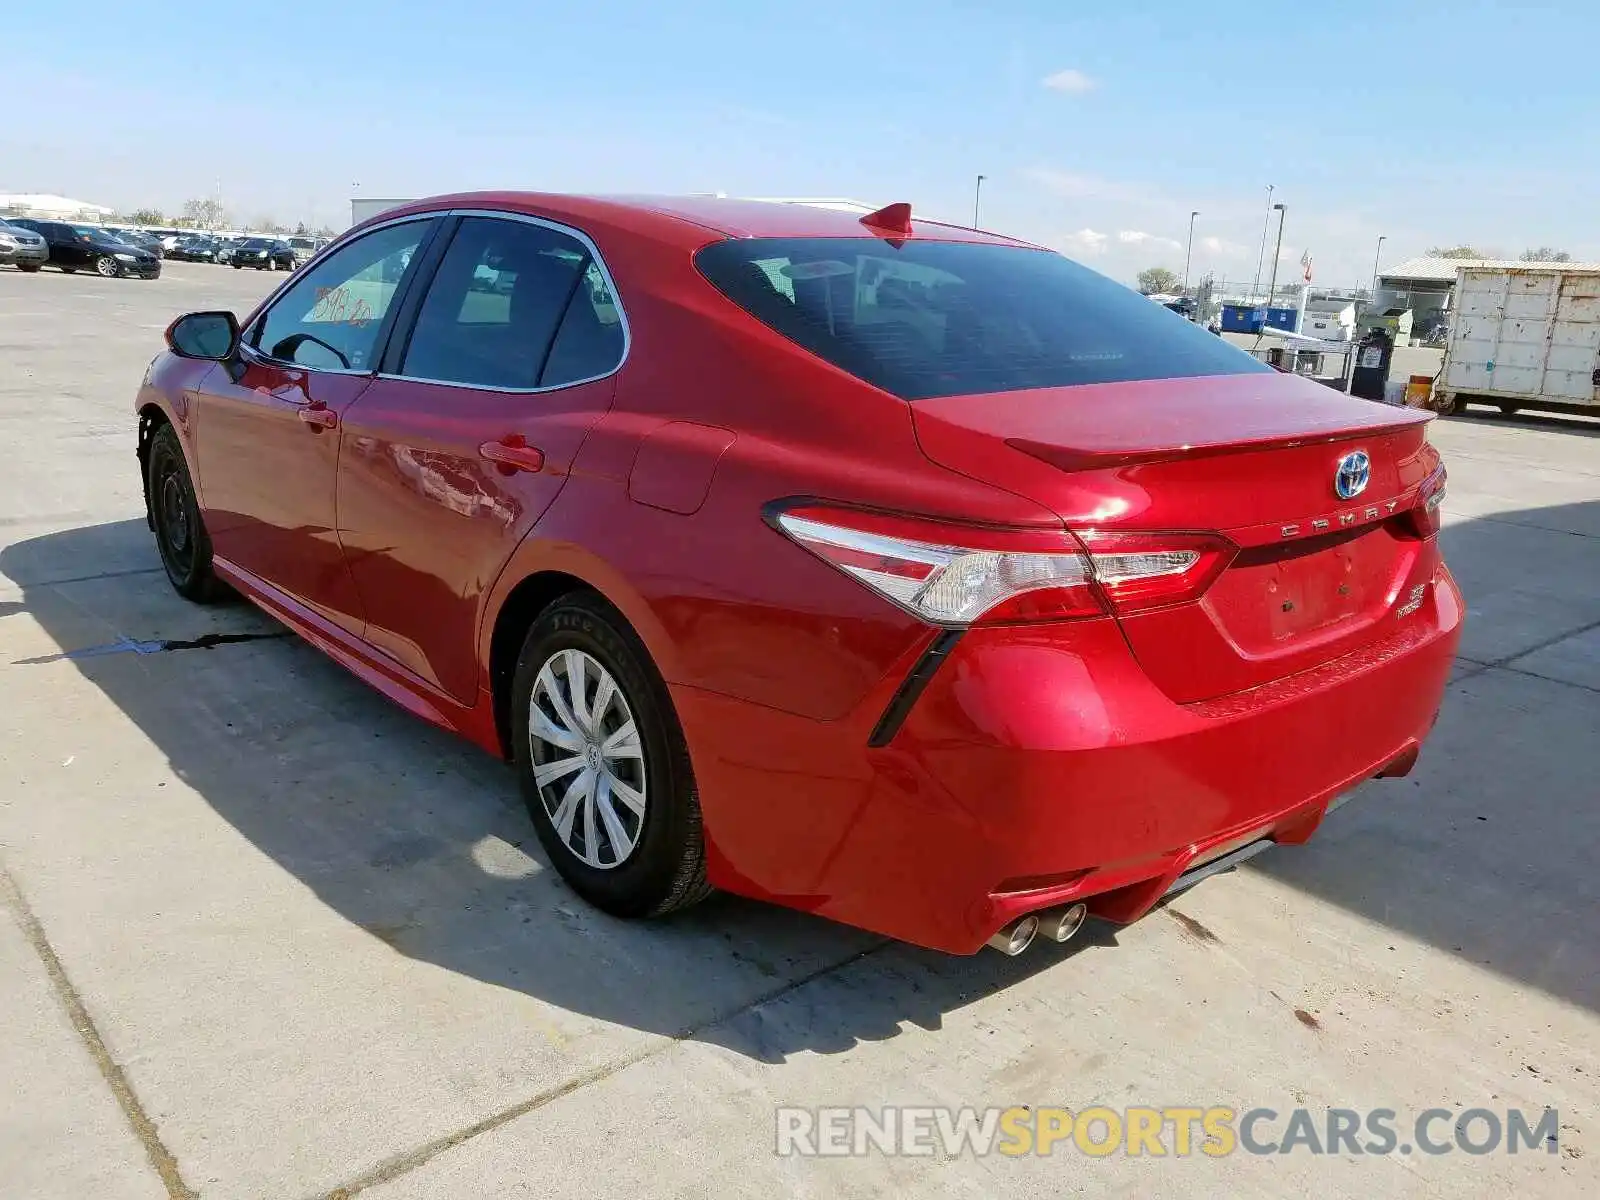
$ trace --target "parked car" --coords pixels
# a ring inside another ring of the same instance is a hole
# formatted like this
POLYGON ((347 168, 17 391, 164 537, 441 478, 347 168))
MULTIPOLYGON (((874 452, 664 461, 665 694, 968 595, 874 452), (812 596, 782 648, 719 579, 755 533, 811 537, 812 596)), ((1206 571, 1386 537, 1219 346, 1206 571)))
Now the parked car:
POLYGON ((160 238, 143 230, 131 229, 117 229, 116 234, 122 240, 139 248, 154 254, 159 258, 164 256, 164 252, 160 238))
POLYGON ((235 246, 229 260, 234 269, 241 269, 248 266, 263 270, 281 269, 292 272, 296 264, 294 253, 287 243, 279 239, 249 238, 235 246))
POLYGON ((167 257, 182 261, 197 262, 215 262, 220 246, 216 239, 208 236, 197 236, 178 241, 169 253, 167 257))
POLYGON ((193 601, 236 589, 416 714, 511 760, 548 859, 582 897, 623 917, 665 913, 724 887, 949 952, 1021 951, 1039 931, 1065 941, 1090 913, 1122 923, 1168 894, 1277 842, 1302 842, 1354 787, 1409 772, 1436 717, 1462 628, 1463 602, 1437 545, 1445 472, 1421 411, 1368 404, 1264 364, 1057 253, 987 233, 913 220, 904 204, 869 215, 713 198, 628 200, 487 193, 411 203, 347 234, 245 318, 207 311, 178 319, 135 400, 148 518, 170 584, 193 601), (511 290, 479 290, 484 264, 511 290))
POLYGON ((0 265, 12 265, 24 272, 36 272, 49 260, 49 248, 43 236, 34 230, 0 219, 0 265))
POLYGON ((312 257, 328 243, 329 239, 320 237, 300 236, 296 235, 286 239, 294 254, 296 265, 301 265, 312 257))
POLYGON ((106 277, 130 276, 148 279, 160 277, 161 261, 153 254, 121 240, 103 228, 29 218, 8 218, 9 223, 32 231, 42 236, 49 247, 49 264, 69 274, 81 269, 91 269, 106 277))

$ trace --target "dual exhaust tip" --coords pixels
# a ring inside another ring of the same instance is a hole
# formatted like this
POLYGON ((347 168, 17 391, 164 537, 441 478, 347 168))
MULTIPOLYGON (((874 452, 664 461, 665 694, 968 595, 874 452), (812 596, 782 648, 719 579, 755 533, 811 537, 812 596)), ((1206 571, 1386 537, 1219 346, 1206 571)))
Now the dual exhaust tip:
POLYGON ((1088 915, 1087 904, 1080 902, 1042 913, 1025 915, 1009 923, 988 940, 987 945, 1009 956, 1019 955, 1031 945, 1036 936, 1042 936, 1058 943, 1065 943, 1080 931, 1088 915))

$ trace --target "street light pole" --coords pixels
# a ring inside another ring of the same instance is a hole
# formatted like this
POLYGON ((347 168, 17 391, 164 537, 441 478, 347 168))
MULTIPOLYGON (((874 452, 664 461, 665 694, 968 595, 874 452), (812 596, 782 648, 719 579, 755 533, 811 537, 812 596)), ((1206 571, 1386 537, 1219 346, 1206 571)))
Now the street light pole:
POLYGON ((1375 301, 1379 268, 1381 257, 1382 246, 1387 237, 1380 236, 1377 242, 1369 301, 1369 305, 1375 301))
POLYGON ((1187 245, 1182 290, 1181 294, 1187 295, 1188 282, 1189 278, 1195 220, 1200 213, 1196 210, 1191 212, 1187 245))
POLYGON ((1275 287, 1278 262, 1281 252, 1286 206, 1280 202, 1272 206, 1279 214, 1279 225, 1268 293, 1266 299, 1266 308, 1270 309, 1275 295, 1275 287))
POLYGON ((1270 221, 1272 210, 1272 197, 1274 190, 1273 184, 1266 187, 1267 195, 1267 205, 1260 251, 1258 257, 1258 265, 1252 288, 1252 302, 1258 294, 1266 243, 1270 227, 1270 221))
POLYGON ((975 183, 973 217, 972 227, 975 231, 979 226, 979 209, 982 185, 986 177, 982 174, 977 174, 975 183))

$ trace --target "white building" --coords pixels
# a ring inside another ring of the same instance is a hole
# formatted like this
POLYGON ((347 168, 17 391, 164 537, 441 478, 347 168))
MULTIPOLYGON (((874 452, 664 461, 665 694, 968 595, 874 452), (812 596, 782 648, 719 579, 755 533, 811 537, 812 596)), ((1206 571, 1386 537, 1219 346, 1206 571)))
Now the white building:
POLYGON ((1449 313, 1453 306, 1453 292, 1459 268, 1501 270, 1556 269, 1589 273, 1600 271, 1600 262, 1534 262, 1480 258, 1451 258, 1420 256, 1379 272, 1377 283, 1376 308, 1380 311, 1412 311, 1417 325, 1449 313))
POLYGON ((0 216, 20 216, 51 220, 99 222, 114 212, 112 208, 51 194, 28 194, 0 192, 0 216))
POLYGON ((381 213, 413 202, 414 198, 391 198, 353 197, 350 202, 351 206, 351 224, 356 225, 381 213))

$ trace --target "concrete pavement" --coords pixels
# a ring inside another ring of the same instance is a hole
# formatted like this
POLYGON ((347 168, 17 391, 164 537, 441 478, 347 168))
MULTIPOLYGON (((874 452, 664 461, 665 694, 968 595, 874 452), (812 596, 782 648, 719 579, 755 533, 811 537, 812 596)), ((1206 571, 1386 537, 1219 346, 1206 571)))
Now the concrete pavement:
POLYGON ((921 1196, 1195 1195, 1576 1196, 1600 1185, 1600 883, 1600 422, 1470 416, 1432 426, 1452 470, 1445 548, 1470 600, 1470 628, 1436 735, 1412 778, 1368 785, 1308 846, 1279 848, 1201 886, 1137 925, 1023 955, 948 959, 803 916, 721 896, 669 923, 626 925, 587 909, 547 867, 505 767, 412 719, 245 605, 199 610, 169 592, 140 513, 129 401, 167 320, 187 308, 249 306, 273 277, 174 263, 156 283, 0 271, 0 909, 0 1198, 120 1197, 921 1196), (780 1158, 773 1153, 777 1105, 1124 1105, 1561 1111, 1556 1155, 1109 1157, 780 1158), (133 653, 116 647, 220 632, 255 636, 216 647, 133 653))

